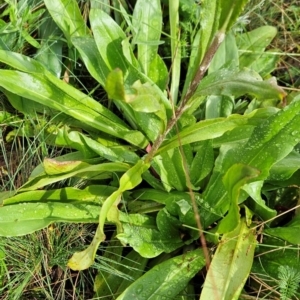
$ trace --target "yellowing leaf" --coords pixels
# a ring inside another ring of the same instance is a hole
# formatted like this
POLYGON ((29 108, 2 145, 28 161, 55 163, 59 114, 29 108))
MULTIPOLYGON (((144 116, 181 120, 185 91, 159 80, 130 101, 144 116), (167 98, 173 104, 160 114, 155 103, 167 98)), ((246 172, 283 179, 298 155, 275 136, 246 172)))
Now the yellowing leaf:
POLYGON ((88 166, 88 164, 84 163, 81 161, 58 161, 54 159, 46 158, 45 157, 43 164, 46 174, 50 175, 54 175, 66 173, 70 172, 74 170, 78 167, 83 167, 84 165, 88 166))

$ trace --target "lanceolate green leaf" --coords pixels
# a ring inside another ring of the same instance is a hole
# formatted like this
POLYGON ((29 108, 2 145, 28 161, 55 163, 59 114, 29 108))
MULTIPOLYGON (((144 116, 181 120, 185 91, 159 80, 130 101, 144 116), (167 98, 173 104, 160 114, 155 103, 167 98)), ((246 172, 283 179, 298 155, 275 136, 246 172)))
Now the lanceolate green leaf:
POLYGON ((273 165, 270 171, 270 176, 269 174, 268 180, 273 181, 283 181, 289 179, 299 168, 300 170, 300 153, 295 150, 290 153, 290 154, 280 161, 273 165))
POLYGON ((195 156, 192 162, 190 172, 190 179, 192 184, 196 187, 200 184, 201 180, 205 178, 211 171, 213 169, 214 161, 214 154, 211 140, 207 140, 203 142, 202 142, 200 147, 197 151, 195 156))
MULTIPOLYGON (((73 101, 65 101, 66 107, 65 105, 64 112, 68 112, 70 108, 75 107, 79 103, 87 106, 91 109, 99 113, 98 118, 103 118, 105 125, 103 126, 109 128, 109 120, 113 121, 117 125, 126 126, 124 122, 120 120, 117 116, 100 104, 73 87, 66 84, 54 76, 39 62, 26 56, 17 53, 6 51, 0 50, 0 61, 9 65, 21 71, 28 73, 34 73, 33 75, 40 75, 35 73, 40 73, 41 76, 44 76, 45 82, 43 85, 44 89, 49 88, 50 92, 53 87, 53 83, 57 87, 62 90, 60 93, 65 94, 69 94, 69 97, 74 97, 73 101), (51 81, 49 84, 48 80, 51 81), (75 103, 72 102, 75 100, 75 103)), ((105 81, 108 74, 107 67, 100 72, 96 78, 101 84, 101 80, 105 81)), ((97 62, 92 61, 94 56, 90 58, 92 62, 96 64, 101 62, 101 59, 97 60, 97 62)), ((48 101, 45 102, 42 101, 38 102, 45 106, 47 106, 48 101)), ((54 100, 59 103, 61 97, 57 96, 54 100)), ((95 50, 96 51, 93 47, 95 43, 91 43, 91 51, 95 50)), ((91 52, 86 52, 85 55, 91 54, 91 52)), ((33 89, 38 91, 38 86, 33 89)), ((95 73, 99 70, 95 67, 95 73)), ((16 93, 14 89, 13 93, 16 93)), ((38 101, 34 99, 34 101, 38 101)))
POLYGON ((249 94, 263 100, 274 99, 282 100, 286 94, 283 89, 278 86, 275 78, 263 81, 259 74, 255 72, 250 70, 244 69, 238 72, 222 69, 211 74, 205 77, 201 82, 194 96, 207 95, 222 95, 233 96, 237 97, 242 95, 249 94))
POLYGON ((257 181, 249 183, 242 188, 250 197, 251 198, 247 200, 247 207, 257 215, 261 217, 263 220, 267 220, 272 218, 276 216, 277 215, 277 211, 276 210, 269 207, 267 205, 266 201, 262 199, 262 188, 264 183, 263 179, 262 181, 257 181))
POLYGON ((67 146, 76 149, 82 153, 86 157, 90 157, 91 153, 96 153, 102 157, 110 161, 119 162, 124 162, 132 164, 136 163, 138 160, 138 155, 128 149, 124 146, 113 145, 108 147, 81 133, 76 131, 67 132, 64 128, 58 131, 55 143, 60 146, 67 146))
POLYGON ((87 69, 93 78, 94 78, 100 83, 102 87, 104 87, 106 78, 110 71, 108 67, 102 58, 99 54, 97 46, 95 42, 94 38, 85 36, 83 37, 73 37, 71 40, 73 44, 78 51, 87 69))
MULTIPOLYGON (((184 191, 187 187, 186 182, 186 178, 184 169, 183 164, 183 160, 179 148, 175 148, 177 149, 172 149, 165 153, 154 158, 153 165, 158 174, 159 174, 165 188, 165 189, 169 191, 174 188, 178 191, 184 191)), ((188 163, 192 156, 190 147, 187 145, 183 147, 184 154, 188 163)))
POLYGON ((220 10, 220 2, 217 0, 214 0, 210 1, 205 1, 203 2, 203 6, 201 10, 201 24, 199 44, 198 56, 196 60, 198 63, 198 67, 201 62, 206 52, 212 41, 212 40, 216 33, 219 25, 219 20, 221 11, 220 10), (207 18, 208 14, 211 17, 207 18))
POLYGON ((60 38, 61 32, 57 25, 53 20, 48 12, 43 14, 43 21, 38 28, 38 35, 41 40, 41 47, 38 51, 35 57, 39 61, 45 65, 48 69, 50 71, 56 76, 60 78, 62 70, 62 55, 63 47, 64 43, 62 39, 60 38), (55 40, 55 42, 52 41, 55 40))
POLYGON ((81 189, 70 187, 60 189, 50 190, 39 190, 32 192, 32 191, 20 193, 4 200, 3 203, 5 205, 28 202, 45 201, 52 201, 50 202, 59 201, 72 201, 75 205, 75 201, 79 201, 77 202, 78 206, 81 202, 94 202, 100 205, 110 194, 116 190, 116 188, 108 186, 95 185, 91 185, 81 190, 81 189))
MULTIPOLYGON (((257 125, 261 123, 266 118, 274 114, 278 110, 274 109, 259 109, 249 114, 241 116, 242 115, 232 115, 227 118, 220 118, 201 121, 197 123, 183 129, 180 133, 180 143, 183 145, 209 139, 213 139, 222 136, 224 133, 237 127, 247 126, 252 124, 257 125)), ((168 150, 179 146, 178 136, 174 136, 163 143, 157 153, 158 154, 168 150)))
POLYGON ((238 35, 236 39, 240 51, 240 55, 239 59, 241 67, 247 67, 255 70, 256 71, 262 67, 257 64, 260 57, 267 55, 273 55, 270 53, 265 53, 264 50, 270 43, 277 33, 277 28, 270 26, 263 26, 256 29, 246 33, 238 35))
POLYGON ((38 73, 42 74, 48 71, 40 62, 29 57, 15 52, 0 50, 0 61, 14 68, 27 73, 38 73))
MULTIPOLYGON (((222 213, 226 212, 228 208, 228 197, 222 181, 222 178, 229 168, 236 163, 242 163, 257 169, 261 172, 256 180, 265 180, 269 175, 269 171, 274 164, 284 158, 292 151, 293 147, 299 143, 300 139, 299 123, 300 121, 300 101, 298 100, 293 102, 282 110, 267 119, 255 128, 249 140, 243 146, 239 145, 228 150, 224 148, 224 152, 219 160, 216 161, 216 167, 208 185, 203 195, 205 200, 222 213)), ((208 225, 216 216, 207 216, 209 220, 208 225)))
POLYGON ((71 37, 78 36, 84 36, 89 35, 89 30, 86 23, 83 19, 76 0, 45 0, 44 2, 49 12, 56 23, 64 33, 69 43, 71 44, 71 37))
POLYGON ((86 203, 82 202, 70 202, 48 201, 50 202, 19 203, 19 204, 4 206, 0 207, 0 236, 18 236, 28 234, 46 227, 53 222, 62 222, 95 223, 98 221, 99 213, 99 204, 86 203))
MULTIPOLYGON (((129 74, 127 73, 129 66, 124 56, 122 51, 122 47, 121 42, 127 37, 123 31, 111 17, 102 10, 98 9, 91 9, 90 14, 90 19, 91 25, 98 50, 108 68, 111 70, 117 68, 121 69, 125 77, 134 75, 136 74, 129 74)), ((138 79, 136 76, 132 83, 138 79)))
POLYGON ((157 0, 138 0, 135 5, 132 20, 133 42, 137 44, 138 52, 138 59, 141 64, 144 71, 145 75, 149 76, 151 61, 155 59, 160 42, 160 38, 162 26, 162 20, 161 1, 157 0))
POLYGON ((26 97, 44 105, 67 114, 94 128, 120 138, 130 141, 135 144, 145 147, 147 142, 140 132, 130 130, 124 123, 111 112, 100 104, 74 88, 61 81, 51 74, 46 74, 49 76, 45 76, 41 74, 28 74, 16 71, 6 70, 0 70, 0 75, 2 79, 0 83, 1 86, 10 91, 26 97), (23 82, 23 85, 16 86, 15 82, 23 82))
MULTIPOLYGON (((209 67, 208 72, 210 74, 219 70, 223 68, 227 68, 231 70, 237 69, 239 65, 238 54, 238 50, 233 32, 229 32, 226 36, 223 42, 220 46, 215 55, 209 67)), ((209 95, 206 100, 205 119, 213 118, 224 117, 231 115, 234 107, 234 97, 227 95, 209 95)))
POLYGON ((124 231, 116 236, 124 244, 128 244, 143 257, 151 258, 155 257, 164 252, 169 253, 182 246, 183 242, 180 237, 179 229, 180 225, 179 221, 168 213, 165 209, 159 211, 156 220, 156 224, 154 218, 137 214, 130 214, 126 217, 121 215, 121 219, 124 231))
POLYGON ((254 254, 256 243, 256 235, 254 229, 248 228, 245 219, 241 219, 237 228, 233 231, 227 234, 224 234, 211 263, 201 294, 200 300, 205 300, 209 299, 214 300, 236 300, 238 299, 250 272, 253 261, 254 254))
POLYGON ((167 299, 173 299, 185 288, 189 281, 205 264, 205 259, 202 250, 198 249, 170 259, 154 267, 128 287, 116 300, 129 300, 133 299, 140 300, 150 300, 167 299))
MULTIPOLYGON (((111 71, 117 68, 122 69, 125 84, 130 86, 140 79, 144 81, 151 81, 148 77, 129 63, 123 53, 122 45, 122 41, 126 39, 126 35, 116 22, 108 15, 104 11, 97 9, 92 9, 90 13, 90 20, 98 50, 104 62, 111 71)), ((138 111, 134 111, 129 105, 121 102, 115 104, 122 109, 126 118, 127 118, 129 122, 134 124, 134 126, 138 126, 147 136, 151 141, 155 140, 161 130, 161 122, 155 113, 148 114, 138 111)), ((163 92, 157 86, 153 85, 153 87, 156 91, 165 107, 169 109, 167 114, 170 114, 170 104, 163 92)))
POLYGON ((223 42, 218 49, 212 60, 210 65, 208 71, 209 74, 219 70, 223 67, 229 68, 231 70, 235 70, 239 65, 239 54, 238 50, 239 50, 236 43, 236 38, 233 32, 231 31, 225 37, 223 42))
POLYGON ((236 21, 240 15, 244 8, 244 7, 249 0, 224 0, 220 2, 219 3, 221 12, 220 16, 218 29, 224 32, 228 32, 228 31, 233 25, 236 21))
POLYGON ((181 63, 181 53, 179 21, 179 0, 169 0, 169 20, 170 26, 171 44, 172 62, 171 71, 172 79, 171 77, 170 97, 175 105, 176 105, 178 97, 180 77, 181 63))
POLYGON ((228 214, 219 222, 217 232, 221 234, 229 232, 235 229, 238 225, 240 221, 240 218, 238 202, 239 198, 240 190, 247 182, 259 175, 259 171, 255 169, 245 165, 241 164, 235 164, 228 170, 223 178, 223 182, 226 189, 227 190, 230 203, 228 214))
POLYGON ((286 226, 282 227, 278 227, 265 229, 266 233, 284 240, 296 245, 300 245, 300 238, 299 234, 300 226, 300 215, 298 215, 292 219, 286 226))
POLYGON ((59 174, 50 176, 43 172, 36 176, 32 178, 21 187, 20 191, 32 191, 50 184, 74 177, 85 178, 89 178, 89 179, 97 177, 98 179, 103 178, 110 178, 113 171, 114 172, 126 172, 129 167, 127 164, 121 163, 103 163, 99 164, 91 165, 84 163, 82 163, 79 168, 68 173, 63 174, 59 174))

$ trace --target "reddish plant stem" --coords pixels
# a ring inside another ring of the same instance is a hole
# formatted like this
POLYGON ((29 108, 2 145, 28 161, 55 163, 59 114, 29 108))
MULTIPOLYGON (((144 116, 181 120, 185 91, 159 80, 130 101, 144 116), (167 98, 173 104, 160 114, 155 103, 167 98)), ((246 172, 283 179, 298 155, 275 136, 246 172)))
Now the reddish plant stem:
POLYGON ((200 82, 203 78, 211 62, 211 61, 223 40, 224 40, 225 34, 222 32, 217 32, 208 50, 207 50, 194 78, 188 89, 187 93, 172 117, 168 123, 165 131, 157 137, 148 153, 145 158, 145 162, 150 162, 156 154, 157 151, 165 139, 167 135, 181 117, 185 110, 188 102, 191 98, 195 92, 200 82))

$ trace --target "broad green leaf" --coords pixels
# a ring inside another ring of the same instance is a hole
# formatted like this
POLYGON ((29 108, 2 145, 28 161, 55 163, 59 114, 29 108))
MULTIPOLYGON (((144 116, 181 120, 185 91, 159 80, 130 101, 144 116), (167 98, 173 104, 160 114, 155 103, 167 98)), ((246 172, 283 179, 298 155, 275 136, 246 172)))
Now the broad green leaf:
POLYGON ((240 294, 249 275, 253 261, 256 242, 256 237, 255 230, 248 227, 246 223, 245 219, 241 219, 239 224, 234 231, 224 234, 215 254, 206 277, 203 288, 201 293, 200 300, 205 300, 209 299, 214 300, 235 300, 239 299, 240 294))
POLYGON ((93 78, 94 78, 100 83, 102 87, 104 87, 106 79, 110 70, 103 60, 101 55, 99 55, 98 49, 96 44, 94 38, 85 36, 84 37, 80 36, 81 37, 72 37, 71 41, 74 46, 78 51, 87 69, 93 78))
POLYGON ((0 50, 0 61, 14 68, 24 72, 31 73, 38 73, 42 74, 43 73, 47 70, 39 61, 33 59, 28 56, 22 55, 18 53, 9 51, 0 50))
MULTIPOLYGON (((126 79, 127 75, 132 76, 130 75, 137 76, 134 74, 128 74, 129 65, 123 55, 121 41, 126 38, 126 36, 122 29, 115 22, 110 16, 103 11, 99 9, 92 8, 90 11, 90 21, 97 47, 100 54, 107 67, 111 70, 118 68, 122 70, 122 71, 126 79)), ((138 79, 137 77, 131 83, 138 79)))
POLYGON ((268 77, 277 67, 281 58, 280 51, 279 49, 270 49, 266 51, 255 61, 256 63, 250 66, 252 68, 264 78, 268 78, 268 77))
POLYGON ((100 2, 97 0, 91 0, 91 8, 95 8, 100 9, 104 11, 108 14, 112 13, 111 12, 110 0, 103 0, 100 2))
MULTIPOLYGON (((105 12, 98 9, 92 9, 90 13, 90 20, 98 50, 108 68, 111 70, 118 68, 122 70, 124 79, 126 85, 130 86, 138 80, 149 81, 151 84, 151 80, 132 65, 127 60, 123 53, 122 45, 122 41, 126 39, 126 35, 116 22, 108 15, 105 12)), ((134 111, 126 104, 120 102, 115 104, 123 111, 125 116, 130 123, 138 126, 147 136, 153 142, 161 131, 161 120, 154 114, 146 114, 142 112, 134 111)), ((153 89, 157 89, 155 94, 159 94, 162 103, 168 110, 168 114, 171 115, 170 104, 163 92, 158 87, 154 85, 153 89)))
POLYGON ((41 40, 41 47, 35 56, 35 58, 43 64, 50 71, 57 77, 60 78, 62 70, 62 56, 63 42, 60 36, 61 32, 58 27, 49 14, 48 10, 47 12, 43 14, 43 21, 38 28, 39 36, 41 40))
POLYGON ((160 96, 152 86, 148 83, 142 84, 139 80, 134 83, 131 87, 131 93, 125 93, 125 89, 124 84, 122 71, 119 69, 115 69, 109 73, 106 82, 105 88, 107 92, 110 99, 118 100, 127 102, 133 109, 135 111, 147 113, 155 112, 159 116, 166 122, 166 116, 164 112, 164 106, 160 102, 160 96))
POLYGON ((128 287, 116 300, 129 300, 133 299, 140 300, 152 300, 165 298, 173 299, 185 288, 189 281, 201 268, 205 266, 205 259, 202 250, 198 249, 170 259, 154 267, 128 287))
POLYGON ((87 268, 91 266, 94 261, 95 255, 100 243, 104 241, 106 237, 104 231, 104 225, 111 208, 120 198, 125 191, 130 190, 137 186, 142 180, 141 175, 151 166, 145 163, 144 161, 140 160, 124 174, 120 179, 120 185, 118 189, 113 193, 104 201, 100 211, 99 220, 99 224, 93 239, 91 243, 88 248, 80 252, 76 252, 69 261, 68 264, 69 267, 74 270, 82 270, 87 268))
POLYGON ((172 56, 171 59, 172 63, 171 68, 171 82, 170 93, 170 97, 175 106, 177 102, 179 94, 179 87, 181 67, 181 50, 180 31, 179 26, 180 28, 179 17, 179 0, 170 0, 169 3, 169 14, 170 32, 171 52, 172 56))
POLYGON ((21 187, 20 191, 32 191, 43 187, 50 184, 74 177, 87 178, 89 179, 98 177, 98 179, 103 178, 110 178, 112 172, 126 172, 129 167, 127 164, 121 163, 106 163, 91 165, 83 163, 77 170, 67 173, 63 174, 59 174, 50 176, 43 172, 34 177, 31 177, 29 181, 28 181, 21 187))
POLYGON ((153 212, 157 212, 164 208, 164 205, 157 203, 153 201, 149 201, 133 200, 135 201, 130 201, 128 204, 128 212, 131 214, 145 214, 153 212))
POLYGON ((32 119, 38 120, 38 124, 36 126, 32 126, 32 131, 35 135, 39 135, 44 134, 45 142, 48 144, 55 144, 51 141, 55 135, 57 130, 62 127, 71 127, 80 128, 90 133, 94 131, 91 126, 84 124, 78 120, 72 118, 64 113, 55 110, 40 103, 34 101, 27 98, 22 97, 14 93, 0 87, 0 89, 5 95, 12 106, 18 111, 22 113, 27 116, 31 116, 31 122, 29 118, 26 122, 30 122, 32 125, 32 119), (48 117, 46 120, 46 116, 51 118, 50 122, 48 117), (66 124, 67 122, 68 126, 62 124, 66 124), (41 122, 40 120, 45 120, 41 122))
POLYGON ((241 68, 247 67, 252 69, 258 72, 261 67, 258 63, 261 62, 259 59, 264 56, 269 55, 263 51, 270 43, 277 33, 277 28, 270 26, 263 26, 252 30, 252 31, 237 35, 236 39, 238 47, 241 53, 239 59, 241 68))
POLYGON ((120 161, 133 164, 136 163, 139 157, 133 152, 129 150, 124 146, 112 145, 104 146, 104 145, 89 137, 84 134, 77 131, 72 131, 68 132, 65 128, 58 130, 55 143, 60 146, 67 146, 76 149, 82 153, 86 158, 90 157, 92 153, 96 153, 102 157, 110 161, 119 162, 120 161))
MULTIPOLYGON (((257 125, 264 121, 264 119, 275 113, 273 109, 260 109, 256 110, 249 114, 241 116, 242 115, 232 115, 226 118, 220 118, 201 121, 188 127, 185 127, 180 133, 180 143, 184 145, 205 140, 212 139, 222 136, 226 132, 238 127, 253 125, 257 125)), ((178 136, 174 136, 163 143, 157 152, 157 154, 179 146, 178 136)))
MULTIPOLYGON (((121 121, 118 117, 99 103, 88 97, 84 94, 70 86, 59 80, 48 71, 42 64, 35 60, 17 53, 6 51, 0 51, 0 61, 1 61, 21 71, 28 73, 40 73, 44 75, 47 79, 51 81, 49 84, 47 81, 47 85, 52 85, 53 84, 63 90, 62 94, 69 93, 73 98, 78 98, 78 102, 85 104, 89 107, 100 113, 102 116, 112 120, 117 124, 125 126, 125 123, 121 121)), ((108 73, 103 72, 100 76, 105 76, 104 82, 108 73)), ((69 106, 73 107, 76 104, 70 102, 69 106)), ((93 45, 95 44, 91 42, 91 49, 94 50, 93 45)), ((100 78, 96 78, 97 80, 100 78)), ((99 63, 99 61, 96 62, 99 63)), ((40 111, 43 112, 43 110, 40 111)))
POLYGON ((12 92, 23 96, 49 107, 67 114, 94 128, 120 138, 131 141, 134 145, 137 141, 142 147, 146 146, 146 140, 140 132, 130 130, 119 118, 99 103, 72 87, 61 81, 51 74, 47 74, 47 76, 40 74, 28 74, 16 71, 6 70, 0 70, 0 75, 2 78, 0 85, 12 92), (16 85, 16 82, 21 82, 25 83, 22 85, 16 85))
MULTIPOLYGON (((228 144, 239 144, 237 143, 244 144, 249 139, 255 127, 254 125, 247 125, 243 126, 237 127, 229 131, 228 131, 221 136, 217 138, 213 139, 213 147, 216 148, 220 148, 222 144, 223 145, 228 144)), ((274 109, 273 114, 278 110, 274 109)), ((195 151, 199 148, 195 147, 195 151)))
MULTIPOLYGON (((155 157, 153 162, 153 166, 156 171, 159 175, 166 190, 169 191, 174 188, 178 191, 183 191, 187 189, 185 170, 184 169, 182 156, 179 148, 175 148, 177 149, 172 149, 167 152, 155 157)), ((186 160, 191 160, 192 153, 188 145, 183 147, 183 150, 186 160)))
POLYGON ((226 117, 231 115, 234 108, 234 97, 230 96, 218 95, 211 95, 213 96, 208 96, 205 105, 206 103, 205 118, 207 119, 211 119, 221 117, 226 117))
MULTIPOLYGON (((85 141, 85 138, 89 140, 92 140, 97 146, 98 144, 96 141, 91 139, 87 137, 83 134, 77 131, 72 131, 71 132, 69 128, 63 127, 65 128, 58 129, 57 132, 55 142, 56 145, 62 147, 66 146, 67 147, 78 150, 82 155, 85 158, 89 158, 93 156, 97 153, 103 157, 104 157, 108 158, 105 156, 106 152, 105 151, 101 151, 102 145, 101 144, 99 148, 99 152, 95 152, 88 142, 85 141)), ((114 156, 109 156, 112 157, 114 156)))
POLYGON ((181 223, 173 216, 168 212, 166 208, 164 208, 159 211, 156 218, 157 226, 162 235, 166 236, 164 237, 172 238, 174 242, 176 241, 181 243, 179 230, 181 227, 181 223))
MULTIPOLYGON (((132 197, 136 199, 149 201, 150 200, 166 205, 167 211, 173 216, 178 216, 178 218, 181 223, 196 228, 195 214, 189 193, 185 192, 180 192, 176 191, 168 192, 151 189, 141 189, 143 190, 138 190, 132 193, 132 197)), ((217 215, 215 209, 209 205, 209 203, 205 202, 201 195, 197 193, 194 193, 196 202, 200 216, 201 220, 205 220, 205 216, 213 214, 217 219, 223 216, 221 215, 217 215)), ((199 238, 198 230, 189 232, 192 237, 199 238)))
POLYGON ((212 60, 210 65, 208 71, 209 74, 219 70, 223 68, 227 68, 231 70, 235 70, 239 65, 239 54, 235 36, 233 32, 229 32, 224 39, 224 40, 218 49, 212 60))
POLYGON ((183 242, 180 237, 179 229, 180 225, 179 221, 174 217, 169 214, 167 210, 160 210, 157 217, 156 224, 148 217, 140 215, 129 215, 126 217, 122 217, 123 232, 117 235, 117 238, 124 244, 128 244, 143 257, 151 258, 155 257, 164 252, 169 253, 182 246, 183 242))
POLYGON ((140 72, 141 72, 141 67, 138 60, 137 59, 133 50, 133 48, 130 42, 130 36, 122 41, 122 46, 123 54, 128 62, 136 69, 140 72))
POLYGON ((244 69, 238 72, 226 69, 222 69, 206 76, 200 83, 196 92, 194 96, 207 95, 220 95, 233 96, 237 97, 243 95, 248 94, 264 100, 271 99, 275 99, 282 100, 286 94, 284 90, 277 85, 275 78, 263 81, 259 74, 255 72, 250 70, 244 69))
MULTIPOLYGON (((210 74, 219 70, 223 68, 227 68, 231 70, 237 69, 239 65, 238 54, 238 48, 237 48, 234 34, 231 32, 226 35, 226 36, 213 58, 209 67, 208 72, 210 74)), ((208 119, 210 118, 225 117, 229 116, 231 114, 234 107, 234 96, 216 95, 211 95, 207 97, 206 103, 205 118, 208 119)))
POLYGON ((221 13, 220 14, 218 29, 223 32, 225 33, 230 30, 233 25, 236 21, 240 15, 244 8, 244 7, 249 0, 224 0, 221 2, 219 2, 220 8, 221 13))
POLYGON ((273 181, 283 181, 289 179, 300 167, 300 154, 295 150, 294 150, 290 153, 284 158, 272 166, 268 180, 273 181))
POLYGON ((197 57, 196 59, 197 65, 195 70, 193 76, 195 75, 196 71, 200 64, 218 29, 219 23, 220 13, 221 15, 220 5, 219 1, 215 0, 210 1, 204 1, 203 4, 200 15, 200 22, 201 26, 200 31, 199 48, 197 57))
MULTIPOLYGON (((152 200, 165 205, 172 205, 173 203, 182 199, 188 200, 190 197, 188 193, 186 192, 173 191, 171 192, 162 191, 154 189, 140 189, 142 190, 137 190, 133 191, 132 196, 134 199, 145 200, 152 200)), ((171 211, 172 215, 176 215, 176 211, 171 211)))
POLYGON ((69 187, 60 189, 50 190, 37 190, 33 192, 31 191, 20 193, 8 198, 4 199, 3 202, 4 206, 8 205, 25 202, 34 202, 51 201, 51 202, 64 200, 73 201, 72 203, 75 203, 75 201, 81 202, 94 202, 100 205, 110 194, 116 190, 116 188, 108 186, 95 185, 91 185, 82 190, 77 188, 69 187))
POLYGON ((204 178, 210 173, 213 168, 214 162, 214 154, 212 144, 213 143, 209 140, 202 142, 200 147, 197 151, 195 156, 192 162, 190 172, 190 180, 193 185, 193 186, 197 187, 204 178))
MULTIPOLYGON (((153 71, 150 73, 151 62, 155 60, 158 49, 158 45, 161 43, 160 38, 162 27, 162 15, 161 4, 159 0, 138 0, 135 5, 132 18, 132 25, 133 43, 137 44, 137 49, 138 59, 146 76, 149 76, 152 80, 158 77, 156 75, 153 71), (154 78, 150 77, 151 73, 154 75, 154 78)), ((159 70, 155 71, 159 73, 159 70)))
POLYGON ((297 215, 287 224, 283 227, 281 227, 269 228, 264 230, 266 233, 284 240, 296 245, 300 244, 300 238, 299 234, 300 226, 300 215, 297 215))
POLYGON ((76 0, 44 0, 45 4, 47 8, 53 19, 63 32, 67 39, 70 45, 71 43, 71 38, 76 36, 84 36, 89 35, 89 30, 82 16, 80 11, 76 0))
POLYGON ((105 86, 106 91, 108 95, 109 99, 124 101, 125 101, 125 92, 123 75, 122 70, 117 68, 117 69, 112 70, 108 75, 106 79, 105 86))
POLYGON ((259 175, 259 171, 255 169, 245 165, 241 164, 235 164, 228 170, 223 178, 223 182, 225 187, 227 191, 230 204, 229 210, 227 215, 219 222, 217 232, 221 234, 229 232, 235 229, 238 225, 240 221, 240 218, 238 202, 239 198, 240 190, 246 183, 259 175))
POLYGON ((276 210, 269 208, 266 204, 265 200, 262 199, 262 194, 261 192, 264 181, 255 181, 257 182, 253 182, 246 184, 242 189, 252 198, 247 200, 247 205, 256 215, 260 216, 263 220, 267 220, 272 218, 276 216, 277 213, 276 210))
POLYGON ((143 82, 147 82, 151 84, 153 89, 155 89, 155 94, 158 94, 160 97, 160 99, 164 106, 166 110, 169 117, 171 116, 172 112, 172 108, 171 104, 169 100, 164 92, 168 78, 168 71, 161 57, 157 54, 151 63, 150 68, 150 73, 153 73, 151 79, 144 74, 141 70, 140 66, 128 41, 128 37, 122 41, 122 46, 124 55, 126 59, 138 75, 139 79, 143 82))
MULTIPOLYGON (((230 149, 224 147, 223 152, 221 147, 222 156, 217 159, 214 172, 203 195, 204 199, 220 213, 225 213, 228 208, 228 197, 222 181, 222 178, 229 168, 236 163, 242 163, 257 169, 261 172, 256 181, 264 180, 268 178, 270 169, 273 165, 287 156, 300 141, 300 133, 299 128, 300 116, 299 112, 300 108, 300 101, 296 100, 282 110, 268 118, 254 129, 252 135, 247 142, 243 146, 239 145, 230 149)), ((211 220, 215 220, 215 216, 210 217, 206 215, 210 221, 206 221, 210 224, 211 220)))
MULTIPOLYGON (((201 7, 201 19, 200 23, 201 25, 199 38, 198 53, 192 59, 193 63, 196 63, 185 82, 183 97, 185 98, 186 92, 191 84, 198 83, 199 79, 194 77, 204 71, 209 65, 212 58, 225 37, 225 33, 229 31, 241 12, 247 0, 238 1, 240 0, 230 1, 226 0, 221 2, 216 0, 205 1, 201 7)), ((189 102, 192 102, 200 95, 196 93, 189 102)), ((194 110, 192 105, 190 111, 194 110)))
POLYGON ((36 116, 36 113, 47 111, 47 108, 40 104, 29 99, 26 99, 20 96, 1 87, 1 91, 7 98, 13 108, 22 113, 31 116, 36 116))
POLYGON ((131 88, 136 92, 132 95, 127 95, 126 100, 131 106, 134 110, 140 112, 149 113, 153 112, 160 117, 166 124, 166 116, 164 107, 160 102, 160 95, 156 93, 156 92, 155 88, 154 90, 151 85, 147 83, 143 84, 139 81, 136 81, 132 86, 131 88))
POLYGON ((0 207, 0 236, 18 236, 32 233, 43 228, 54 222, 61 222, 96 223, 98 220, 100 207, 98 203, 93 204, 91 203, 84 203, 84 201, 79 203, 73 202, 45 201, 47 202, 22 203, 0 207))

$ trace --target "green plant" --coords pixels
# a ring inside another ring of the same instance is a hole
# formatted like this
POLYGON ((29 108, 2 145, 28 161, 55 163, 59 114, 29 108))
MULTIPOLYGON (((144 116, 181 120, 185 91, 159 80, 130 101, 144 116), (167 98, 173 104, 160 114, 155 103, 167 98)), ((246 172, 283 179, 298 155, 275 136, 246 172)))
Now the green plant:
POLYGON ((100 243, 106 240, 105 224, 115 224, 117 229, 116 238, 124 245, 129 244, 134 250, 122 259, 122 246, 106 252, 103 257, 111 256, 120 263, 116 269, 122 274, 126 273, 126 261, 140 261, 139 269, 129 279, 110 273, 96 279, 95 290, 97 296, 109 296, 121 299, 157 299, 163 297, 175 299, 183 291, 182 297, 187 298, 193 287, 187 283, 207 264, 209 268, 200 297, 218 299, 238 299, 251 270, 256 246, 257 222, 264 221, 267 233, 298 244, 298 238, 293 233, 299 225, 298 217, 282 228, 267 221, 277 216, 276 206, 284 199, 280 196, 280 188, 289 188, 290 180, 298 180, 298 168, 294 164, 300 160, 296 145, 300 142, 299 120, 299 96, 295 96, 287 106, 283 100, 286 94, 269 75, 277 62, 265 50, 277 32, 274 28, 268 26, 236 36, 231 30, 247 1, 204 1, 201 7, 200 28, 193 37, 189 63, 184 83, 180 84, 181 66, 180 31, 175 29, 179 22, 179 1, 169 1, 169 10, 172 62, 170 79, 166 64, 159 54, 162 29, 161 1, 136 1, 132 15, 129 8, 119 3, 118 17, 125 20, 132 40, 114 20, 96 1, 91 1, 88 28, 75 1, 44 0, 47 10, 65 37, 69 49, 77 52, 90 73, 106 91, 113 104, 109 109, 74 87, 59 79, 61 62, 56 52, 55 66, 16 53, 0 50, 0 60, 14 70, 0 69, 2 91, 14 107, 27 114, 34 112, 46 114, 52 122, 45 124, 46 142, 78 150, 52 159, 47 159, 33 171, 28 181, 12 195, 2 194, 2 206, 0 210, 0 234, 4 236, 23 235, 45 227, 54 222, 74 222, 99 223, 92 243, 86 250, 75 253, 67 265, 75 270, 85 269, 92 265, 100 243), (71 177, 81 187, 44 188, 71 177), (210 265, 210 251, 205 241, 217 249, 210 265), (203 249, 196 249, 195 241, 200 237, 203 249), (117 276, 121 285, 114 285, 117 276), (135 281, 128 285, 128 279, 135 281))
POLYGON ((280 266, 278 269, 279 274, 278 276, 280 279, 279 286, 281 294, 281 299, 285 300, 290 298, 296 294, 300 281, 300 276, 298 272, 294 269, 288 266, 280 266))
POLYGON ((39 49, 41 46, 38 40, 33 37, 36 28, 40 26, 40 18, 46 10, 40 7, 42 5, 42 1, 38 0, 26 0, 16 1, 8 0, 3 3, 2 2, 0 14, 1 15, 0 28, 0 49, 14 51, 19 51, 23 50, 29 45, 37 49, 39 49), (7 21, 3 21, 6 19, 7 21))

